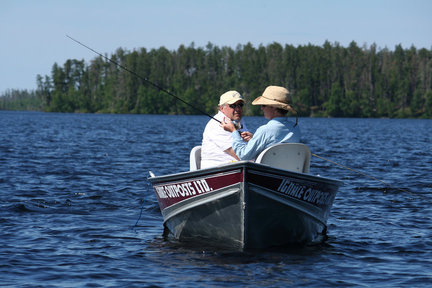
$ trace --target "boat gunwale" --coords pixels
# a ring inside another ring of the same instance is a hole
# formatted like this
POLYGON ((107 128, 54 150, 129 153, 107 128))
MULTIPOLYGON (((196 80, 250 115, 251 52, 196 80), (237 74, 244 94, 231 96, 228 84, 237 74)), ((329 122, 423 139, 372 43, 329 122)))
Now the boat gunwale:
POLYGON ((221 173, 225 173, 229 171, 241 168, 255 170, 273 174, 287 176, 308 181, 325 183, 338 186, 342 186, 344 184, 342 181, 326 177, 311 175, 312 174, 301 173, 273 167, 264 164, 247 161, 240 161, 204 169, 175 173, 158 176, 150 177, 146 178, 154 185, 183 179, 198 178, 208 175, 215 175, 221 173))

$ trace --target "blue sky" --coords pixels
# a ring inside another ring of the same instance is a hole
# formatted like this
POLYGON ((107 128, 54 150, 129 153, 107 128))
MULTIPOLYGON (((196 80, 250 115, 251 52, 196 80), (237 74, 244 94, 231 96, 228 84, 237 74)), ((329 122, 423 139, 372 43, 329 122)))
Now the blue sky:
POLYGON ((57 63, 62 66, 67 59, 83 59, 88 61, 96 57, 94 53, 75 43, 65 36, 69 35, 102 53, 110 54, 120 47, 130 51, 142 47, 149 49, 163 46, 174 51, 181 45, 189 46, 193 42, 196 47, 204 47, 210 42, 219 47, 226 46, 234 48, 239 44, 251 43, 256 47, 274 42, 282 44, 303 45, 312 44, 321 46, 326 40, 347 47, 351 41, 355 41, 359 46, 376 44, 379 49, 387 48, 391 50, 400 43, 405 49, 411 47, 432 49, 432 1, 428 0, 249 0, 140 0, 73 0, 69 1, 55 0, 0 0, 0 94, 9 89, 36 89, 36 74, 50 75, 53 64, 57 63))

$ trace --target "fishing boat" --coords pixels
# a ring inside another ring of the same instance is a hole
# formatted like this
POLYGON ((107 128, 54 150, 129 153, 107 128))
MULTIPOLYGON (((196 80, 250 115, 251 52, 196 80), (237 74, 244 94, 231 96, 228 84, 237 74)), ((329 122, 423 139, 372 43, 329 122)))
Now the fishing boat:
POLYGON ((237 250, 258 249, 295 244, 304 245, 320 243, 326 240, 327 220, 338 189, 343 183, 333 179, 310 175, 309 170, 311 154, 308 146, 298 143, 282 143, 268 148, 259 155, 256 161, 240 161, 200 170, 200 146, 194 147, 190 154, 190 171, 156 177, 151 171, 148 179, 152 184, 164 221, 165 232, 181 241, 205 241, 219 246, 237 250))

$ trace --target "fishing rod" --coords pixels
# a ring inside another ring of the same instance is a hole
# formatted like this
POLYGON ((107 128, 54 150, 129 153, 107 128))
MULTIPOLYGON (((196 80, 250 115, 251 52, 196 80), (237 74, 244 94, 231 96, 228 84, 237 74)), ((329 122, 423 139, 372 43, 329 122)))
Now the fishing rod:
POLYGON ((222 122, 205 112, 199 108, 185 101, 166 89, 144 77, 136 73, 135 71, 131 70, 115 61, 109 58, 88 46, 77 40, 68 35, 65 35, 73 41, 77 43, 91 51, 115 65, 128 72, 140 79, 144 81, 158 89, 160 91, 164 92, 169 95, 177 99, 198 111, 202 114, 203 114, 220 123, 222 122))
POLYGON ((313 153, 311 153, 311 155, 318 158, 329 162, 336 165, 344 168, 350 171, 352 171, 359 174, 377 181, 382 183, 391 188, 405 192, 407 192, 412 195, 413 195, 410 191, 401 188, 395 187, 388 183, 373 176, 369 175, 365 173, 354 169, 344 165, 340 164, 328 159, 313 153))
MULTIPOLYGON (((99 52, 77 40, 68 35, 66 35, 68 38, 91 51, 115 65, 128 72, 140 79, 148 83, 156 88, 161 91, 177 99, 196 110, 203 114, 220 123, 223 123, 217 119, 193 105, 185 101, 174 94, 168 90, 155 83, 131 70, 115 61, 107 57, 99 52)), ((410 192, 404 189, 393 187, 389 184, 372 176, 366 174, 348 167, 325 158, 312 153, 311 155, 321 159, 342 167, 351 171, 353 171, 367 177, 371 178, 384 184, 390 187, 406 192, 410 192)), ((294 127, 297 126, 298 121, 298 117, 296 117, 296 123, 294 127)))

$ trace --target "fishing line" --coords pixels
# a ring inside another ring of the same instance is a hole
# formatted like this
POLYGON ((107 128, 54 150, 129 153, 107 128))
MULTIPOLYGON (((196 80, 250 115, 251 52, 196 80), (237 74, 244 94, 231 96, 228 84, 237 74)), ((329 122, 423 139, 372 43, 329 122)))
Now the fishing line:
POLYGON ((136 228, 138 223, 141 218, 144 207, 145 202, 143 200, 143 203, 140 210, 141 210, 138 218, 134 226, 134 228, 136 228))
POLYGON ((375 177, 362 172, 346 166, 338 163, 313 153, 311 153, 311 155, 323 160, 324 160, 339 166, 351 171, 355 172, 364 176, 372 179, 382 183, 391 188, 396 189, 401 191, 411 193, 409 194, 413 195, 410 191, 401 188, 395 187, 388 183, 375 177))
POLYGON ((206 115, 207 116, 220 123, 222 122, 208 114, 197 107, 189 103, 178 97, 174 94, 155 83, 140 75, 124 66, 109 58, 105 56, 88 46, 75 39, 68 35, 65 35, 73 41, 77 43, 95 53, 101 57, 112 63, 116 65, 122 69, 130 73, 140 79, 150 84, 156 88, 160 91, 162 91, 171 96, 177 99, 198 111, 202 114, 206 115))

